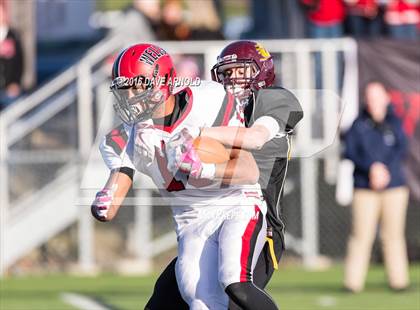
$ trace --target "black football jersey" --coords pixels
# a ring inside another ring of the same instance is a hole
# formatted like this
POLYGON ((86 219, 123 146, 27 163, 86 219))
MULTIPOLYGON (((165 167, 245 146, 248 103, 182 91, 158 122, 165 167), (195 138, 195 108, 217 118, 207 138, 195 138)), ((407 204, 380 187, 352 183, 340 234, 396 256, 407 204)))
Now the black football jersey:
POLYGON ((303 111, 296 97, 289 91, 283 88, 278 87, 274 87, 258 91, 245 108, 245 119, 247 127, 251 127, 256 120, 263 116, 268 116, 272 117, 278 122, 280 129, 278 134, 264 145, 261 149, 252 151, 254 157, 260 170, 260 177, 259 181, 268 207, 267 216, 268 225, 273 230, 282 236, 284 228, 280 202, 288 166, 291 145, 290 136, 295 126, 303 118, 303 111))

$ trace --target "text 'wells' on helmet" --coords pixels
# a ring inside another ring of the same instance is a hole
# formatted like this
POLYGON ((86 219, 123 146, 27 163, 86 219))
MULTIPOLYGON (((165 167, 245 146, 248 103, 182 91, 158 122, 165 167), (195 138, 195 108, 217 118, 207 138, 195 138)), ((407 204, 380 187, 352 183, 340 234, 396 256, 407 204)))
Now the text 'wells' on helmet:
POLYGON ((163 49, 158 46, 151 44, 137 44, 129 47, 120 52, 113 63, 111 89, 117 100, 113 107, 124 122, 128 124, 132 124, 151 117, 158 105, 166 101, 171 94, 173 90, 176 73, 172 60, 168 53, 163 49))
MULTIPOLYGON (((225 74, 225 71, 233 67, 248 66, 253 66, 254 68, 252 76, 246 78, 247 83, 246 87, 249 87, 254 90, 271 86, 273 85, 275 77, 274 64, 272 57, 268 51, 259 43, 252 41, 240 40, 227 45, 222 51, 218 57, 216 65, 213 66, 212 71, 212 79, 217 82, 225 84, 235 84, 235 78, 230 77, 225 74)), ((242 82, 245 78, 241 78, 242 82)))

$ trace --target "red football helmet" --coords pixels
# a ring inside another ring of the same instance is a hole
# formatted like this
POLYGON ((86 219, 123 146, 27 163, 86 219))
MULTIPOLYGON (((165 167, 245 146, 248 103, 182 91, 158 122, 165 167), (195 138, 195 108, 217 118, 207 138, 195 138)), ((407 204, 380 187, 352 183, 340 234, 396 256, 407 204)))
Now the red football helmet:
POLYGON ((273 59, 267 50, 260 44, 256 42, 242 40, 231 43, 224 48, 218 57, 216 65, 213 66, 212 71, 212 79, 217 82, 221 83, 226 87, 237 87, 247 91, 249 96, 249 91, 253 91, 270 86, 273 84, 275 77, 273 59), (230 75, 232 68, 243 68, 243 73, 247 73, 245 76, 237 77, 230 75))
POLYGON ((172 92, 174 84, 174 79, 176 75, 175 69, 171 58, 167 52, 158 46, 151 44, 136 44, 125 49, 118 55, 113 65, 111 89, 117 100, 114 106, 117 113, 124 122, 130 125, 151 117, 156 108, 162 103, 168 99, 172 92))

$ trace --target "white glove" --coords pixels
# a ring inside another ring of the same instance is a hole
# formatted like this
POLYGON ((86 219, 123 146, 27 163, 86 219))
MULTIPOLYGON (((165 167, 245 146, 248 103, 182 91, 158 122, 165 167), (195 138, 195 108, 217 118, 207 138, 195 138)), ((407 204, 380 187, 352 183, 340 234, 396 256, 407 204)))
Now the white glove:
POLYGON ((92 204, 91 208, 91 212, 94 217, 100 221, 106 221, 107 219, 108 213, 112 204, 113 196, 114 193, 116 189, 116 185, 114 185, 114 187, 110 189, 109 188, 105 188, 97 193, 95 199, 92 204))
POLYGON ((202 163, 193 146, 193 137, 187 128, 184 128, 176 135, 169 140, 166 147, 166 155, 168 159, 168 170, 172 172, 175 176, 178 170, 184 173, 188 174, 194 178, 200 178, 213 179, 215 172, 215 164, 206 164, 202 163))
POLYGON ((172 137, 167 143, 165 147, 166 155, 168 162, 168 170, 175 174, 180 168, 183 159, 186 153, 188 153, 192 147, 193 138, 188 129, 184 127, 180 132, 172 137))

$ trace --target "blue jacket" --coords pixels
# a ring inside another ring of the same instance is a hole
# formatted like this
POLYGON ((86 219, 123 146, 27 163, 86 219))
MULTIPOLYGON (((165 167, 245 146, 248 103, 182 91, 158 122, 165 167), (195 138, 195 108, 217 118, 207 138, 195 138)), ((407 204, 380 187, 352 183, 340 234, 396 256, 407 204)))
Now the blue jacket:
POLYGON ((345 136, 345 157, 353 161, 355 165, 354 176, 354 184, 355 188, 369 188, 369 171, 371 164, 377 161, 386 165, 391 175, 391 180, 387 187, 388 188, 405 185, 405 179, 402 166, 407 146, 407 140, 402 128, 401 122, 395 115, 390 107, 384 121, 379 124, 374 122, 367 112, 363 111, 354 122, 352 126, 345 136))

